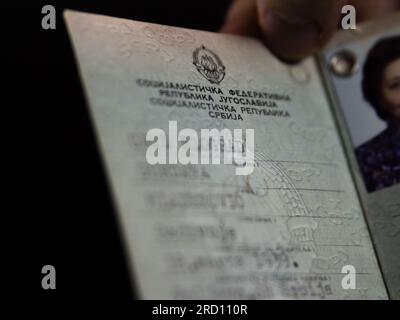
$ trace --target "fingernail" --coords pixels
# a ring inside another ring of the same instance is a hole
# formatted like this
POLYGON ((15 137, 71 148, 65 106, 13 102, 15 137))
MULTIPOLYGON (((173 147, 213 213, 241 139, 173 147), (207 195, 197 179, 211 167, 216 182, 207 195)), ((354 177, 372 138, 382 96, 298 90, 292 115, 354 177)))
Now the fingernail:
POLYGON ((315 22, 305 19, 297 17, 289 17, 273 11, 268 11, 265 15, 261 22, 266 44, 269 48, 281 58, 292 61, 295 60, 299 60, 315 52, 319 47, 320 43, 319 43, 321 31, 319 27, 315 22))

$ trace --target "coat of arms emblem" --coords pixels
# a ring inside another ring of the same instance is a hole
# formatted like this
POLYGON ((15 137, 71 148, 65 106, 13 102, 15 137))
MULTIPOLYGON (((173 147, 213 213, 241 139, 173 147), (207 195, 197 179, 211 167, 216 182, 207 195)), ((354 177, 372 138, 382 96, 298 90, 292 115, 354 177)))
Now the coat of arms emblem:
POLYGON ((193 63, 196 67, 199 73, 203 75, 207 80, 213 84, 218 84, 224 79, 225 75, 225 67, 219 57, 213 52, 207 48, 203 45, 195 50, 193 53, 193 63))

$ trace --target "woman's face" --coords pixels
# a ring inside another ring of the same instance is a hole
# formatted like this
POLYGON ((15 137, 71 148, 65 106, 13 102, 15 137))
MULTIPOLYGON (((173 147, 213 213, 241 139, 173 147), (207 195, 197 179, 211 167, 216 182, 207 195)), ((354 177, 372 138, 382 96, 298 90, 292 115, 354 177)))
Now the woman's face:
POLYGON ((384 71, 382 85, 382 89, 383 107, 386 112, 398 123, 400 122, 400 57, 387 66, 384 71))

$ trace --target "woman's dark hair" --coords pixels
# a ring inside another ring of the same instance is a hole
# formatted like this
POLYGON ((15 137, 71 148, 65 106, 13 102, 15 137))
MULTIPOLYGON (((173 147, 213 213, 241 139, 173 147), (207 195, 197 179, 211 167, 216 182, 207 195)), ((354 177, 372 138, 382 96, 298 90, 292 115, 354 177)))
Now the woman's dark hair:
POLYGON ((400 36, 385 38, 377 42, 368 54, 363 70, 363 74, 362 89, 364 97, 375 110, 380 119, 387 120, 389 115, 381 108, 381 97, 382 99, 381 85, 385 68, 391 63, 400 58, 400 36))

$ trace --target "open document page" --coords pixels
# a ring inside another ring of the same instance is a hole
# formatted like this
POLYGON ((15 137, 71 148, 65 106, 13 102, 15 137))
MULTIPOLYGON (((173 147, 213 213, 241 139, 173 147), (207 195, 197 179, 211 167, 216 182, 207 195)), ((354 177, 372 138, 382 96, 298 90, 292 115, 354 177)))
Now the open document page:
POLYGON ((387 295, 368 230, 325 90, 315 60, 311 58, 295 66, 288 66, 278 60, 258 41, 253 39, 164 26, 70 11, 65 15, 76 54, 102 156, 112 191, 134 283, 142 299, 386 299, 387 295), (356 289, 349 289, 345 271, 356 271, 356 289))

